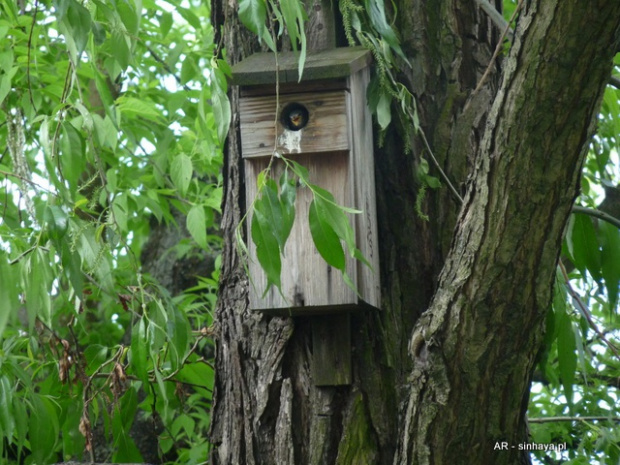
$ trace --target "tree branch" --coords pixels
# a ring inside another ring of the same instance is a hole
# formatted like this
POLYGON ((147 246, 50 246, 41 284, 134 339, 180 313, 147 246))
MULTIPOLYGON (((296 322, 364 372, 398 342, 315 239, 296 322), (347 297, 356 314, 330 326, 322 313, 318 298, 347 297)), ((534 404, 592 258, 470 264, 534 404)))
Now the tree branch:
POLYGON ((619 361, 620 359, 620 354, 617 347, 609 341, 597 326, 588 308, 581 299, 580 295, 571 287, 567 272, 561 260, 558 263, 559 266, 565 281, 565 285, 569 294, 573 300, 573 302, 583 316, 587 321, 591 328, 614 354, 619 361))
POLYGON ((620 422, 620 417, 594 416, 557 416, 554 417, 528 418, 528 423, 540 423, 578 421, 586 422, 587 421, 607 421, 620 422))
POLYGON ((573 206, 572 211, 575 213, 579 213, 584 214, 600 219, 609 223, 615 226, 620 229, 620 220, 602 211, 597 209, 593 209, 581 206, 573 206))
POLYGON ((488 0, 475 0, 478 4, 488 16, 495 25, 502 31, 506 30, 508 32, 506 34, 510 41, 512 42, 514 35, 514 31, 509 27, 509 23, 505 20, 501 13, 492 5, 490 4, 488 0))

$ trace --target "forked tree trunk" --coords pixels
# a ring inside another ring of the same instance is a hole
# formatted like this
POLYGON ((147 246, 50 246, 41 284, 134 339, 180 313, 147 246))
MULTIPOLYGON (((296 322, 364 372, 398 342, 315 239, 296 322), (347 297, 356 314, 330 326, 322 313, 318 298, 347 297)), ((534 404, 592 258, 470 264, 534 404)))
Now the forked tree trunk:
MULTIPOLYGON (((312 343, 309 319, 270 317, 248 311, 248 281, 235 247, 234 233, 245 208, 239 138, 237 89, 230 89, 234 116, 226 152, 223 227, 225 244, 218 310, 217 372, 211 436, 214 464, 490 464, 515 464, 530 460, 516 451, 493 451, 495 441, 519 442, 528 438, 525 417, 530 377, 540 342, 564 225, 577 191, 582 162, 614 52, 618 49, 620 1, 526 0, 509 57, 492 63, 490 76, 475 96, 470 95, 487 67, 500 34, 473 0, 398 0, 396 25, 412 67, 403 66, 400 77, 416 95, 422 125, 436 156, 465 199, 462 208, 446 188, 428 193, 423 208, 431 219, 423 222, 414 212, 419 186, 414 172, 424 152, 420 139, 413 140, 413 154, 404 153, 405 143, 393 132, 375 152, 382 288, 382 310, 352 316, 353 385, 328 388, 314 386, 310 369, 312 343)), ((237 22, 235 1, 213 0, 213 25, 220 29, 228 60, 233 64, 257 49, 255 39, 237 22)))

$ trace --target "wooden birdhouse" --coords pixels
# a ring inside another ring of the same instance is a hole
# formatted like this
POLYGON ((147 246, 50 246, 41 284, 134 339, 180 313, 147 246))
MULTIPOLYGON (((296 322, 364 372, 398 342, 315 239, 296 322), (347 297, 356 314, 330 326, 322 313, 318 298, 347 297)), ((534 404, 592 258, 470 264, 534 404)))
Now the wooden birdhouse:
MULTIPOLYGON (((379 270, 371 116, 367 104, 366 91, 369 80, 370 53, 362 48, 339 48, 308 55, 300 83, 297 57, 291 53, 260 53, 252 56, 233 67, 233 84, 240 86, 239 116, 242 152, 245 170, 246 205, 250 206, 257 193, 257 177, 269 164, 274 152, 296 161, 308 170, 311 182, 332 193, 338 204, 360 210, 362 214, 349 214, 357 247, 371 264, 373 269, 347 255, 346 270, 358 293, 346 284, 341 273, 327 264, 316 249, 310 232, 308 215, 313 193, 307 188, 297 187, 295 221, 282 256, 281 293, 274 286, 263 296, 268 279, 256 258, 254 244, 248 239, 250 256, 249 271, 251 282, 249 298, 251 309, 275 314, 294 315, 311 315, 347 312, 380 305, 379 270)), ((276 180, 284 168, 282 160, 277 158, 271 164, 272 174, 276 180)))

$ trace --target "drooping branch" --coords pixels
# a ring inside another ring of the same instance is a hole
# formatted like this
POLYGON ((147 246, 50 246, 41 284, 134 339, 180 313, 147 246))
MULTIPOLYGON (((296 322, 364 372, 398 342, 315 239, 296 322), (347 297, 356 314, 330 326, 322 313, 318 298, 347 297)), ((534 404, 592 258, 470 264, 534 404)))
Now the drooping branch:
POLYGON ((602 220, 611 224, 620 229, 620 219, 619 219, 600 210, 585 207, 576 205, 577 206, 573 206, 572 211, 576 213, 581 213, 602 220))
POLYGON ((599 421, 603 421, 620 422, 620 417, 593 416, 569 416, 565 417, 561 416, 554 417, 528 418, 528 423, 538 423, 561 422, 580 422, 599 421))

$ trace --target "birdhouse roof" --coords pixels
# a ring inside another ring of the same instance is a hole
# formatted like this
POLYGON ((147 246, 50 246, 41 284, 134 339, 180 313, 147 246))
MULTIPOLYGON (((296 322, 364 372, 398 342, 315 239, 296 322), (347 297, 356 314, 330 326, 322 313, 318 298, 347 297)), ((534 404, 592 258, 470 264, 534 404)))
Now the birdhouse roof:
MULTIPOLYGON (((302 75, 302 82, 329 79, 340 79, 345 78, 368 66, 371 61, 371 53, 362 47, 342 47, 319 52, 308 52, 302 75)), ((233 85, 249 85, 272 84, 276 82, 276 54, 270 52, 254 54, 232 67, 232 81, 233 85)), ((299 53, 289 52, 285 52, 277 54, 277 66, 279 70, 279 83, 295 83, 299 82, 298 65, 299 53)))

